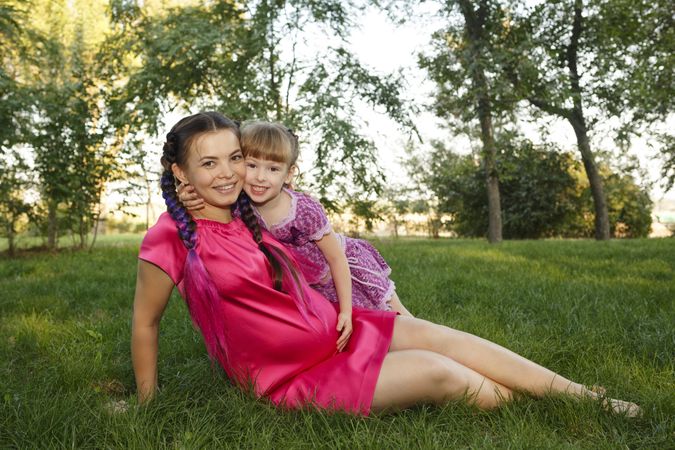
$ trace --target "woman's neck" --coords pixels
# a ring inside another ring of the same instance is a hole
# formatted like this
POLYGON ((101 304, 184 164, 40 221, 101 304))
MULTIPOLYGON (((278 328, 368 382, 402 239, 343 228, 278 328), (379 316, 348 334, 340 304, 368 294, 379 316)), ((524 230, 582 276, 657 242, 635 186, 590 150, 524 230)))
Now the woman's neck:
POLYGON ((193 218, 198 219, 206 219, 220 222, 224 223, 228 223, 232 221, 232 217, 231 210, 228 206, 227 208, 218 207, 206 204, 204 208, 200 210, 196 210, 191 212, 193 218))

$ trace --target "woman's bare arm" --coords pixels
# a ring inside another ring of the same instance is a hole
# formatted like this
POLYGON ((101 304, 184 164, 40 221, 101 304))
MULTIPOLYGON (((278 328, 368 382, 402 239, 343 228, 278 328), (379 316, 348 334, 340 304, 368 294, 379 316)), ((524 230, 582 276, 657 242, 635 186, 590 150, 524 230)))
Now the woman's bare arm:
POLYGON ((159 323, 171 294, 174 284, 170 277, 158 267, 146 261, 139 260, 137 280, 133 311, 131 347, 132 359, 136 382, 139 402, 144 403, 153 398, 157 387, 157 366, 159 323))

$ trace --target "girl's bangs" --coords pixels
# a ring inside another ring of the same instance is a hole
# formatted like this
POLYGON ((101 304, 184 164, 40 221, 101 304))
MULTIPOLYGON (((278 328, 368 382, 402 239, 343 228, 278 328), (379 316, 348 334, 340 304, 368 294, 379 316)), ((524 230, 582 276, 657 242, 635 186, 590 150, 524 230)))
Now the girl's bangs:
POLYGON ((242 151, 245 157, 250 157, 263 160, 281 163, 287 163, 291 158, 291 152, 289 146, 282 142, 279 147, 257 146, 245 146, 242 141, 242 151))

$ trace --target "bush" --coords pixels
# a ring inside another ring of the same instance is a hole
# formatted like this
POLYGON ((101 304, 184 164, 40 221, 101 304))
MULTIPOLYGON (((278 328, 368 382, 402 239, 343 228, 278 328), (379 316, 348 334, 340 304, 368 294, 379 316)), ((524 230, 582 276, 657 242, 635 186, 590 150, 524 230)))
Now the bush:
MULTIPOLYGON (((589 185, 581 165, 571 153, 564 152, 549 144, 537 146, 526 140, 511 139, 501 142, 497 162, 503 223, 503 237, 507 239, 530 239, 546 237, 592 237, 594 232, 594 211, 589 185)), ((473 155, 460 156, 448 150, 436 141, 430 159, 423 164, 418 163, 415 170, 424 171, 418 178, 437 197, 439 213, 452 215, 450 229, 462 237, 486 237, 488 225, 488 209, 484 168, 473 155)), ((648 235, 651 227, 651 214, 652 203, 645 189, 638 185, 631 175, 613 173, 604 165, 601 170, 604 176, 612 235, 616 237, 643 237, 648 235)))

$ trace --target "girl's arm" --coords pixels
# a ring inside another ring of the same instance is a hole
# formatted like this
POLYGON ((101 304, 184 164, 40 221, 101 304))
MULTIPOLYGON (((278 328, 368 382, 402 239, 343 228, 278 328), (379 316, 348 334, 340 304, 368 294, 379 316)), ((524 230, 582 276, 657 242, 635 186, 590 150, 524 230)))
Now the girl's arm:
POLYGON ((339 302, 340 311, 338 318, 337 331, 341 332, 337 345, 339 352, 343 349, 347 343, 352 331, 351 314, 352 316, 352 284, 350 271, 346 256, 334 232, 331 231, 315 242, 324 255, 329 265, 333 281, 335 285, 339 302))
POLYGON ((152 399, 157 388, 157 366, 159 323, 169 299, 174 283, 166 273, 156 266, 143 260, 139 260, 137 281, 134 301, 132 325, 131 350, 139 402, 144 403, 152 399))

